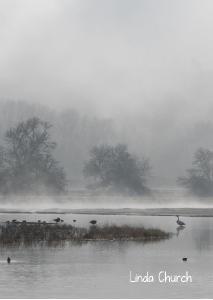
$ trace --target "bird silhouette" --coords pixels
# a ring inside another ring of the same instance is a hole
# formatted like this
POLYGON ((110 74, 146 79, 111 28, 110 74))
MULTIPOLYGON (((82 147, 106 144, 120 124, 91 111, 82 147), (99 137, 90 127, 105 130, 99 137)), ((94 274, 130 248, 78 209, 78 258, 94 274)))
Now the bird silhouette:
POLYGON ((176 216, 178 219, 176 222, 179 226, 185 226, 185 223, 180 220, 179 220, 179 216, 178 215, 176 216))
POLYGON ((181 259, 184 261, 187 261, 187 257, 185 257, 181 259))
POLYGON ((61 220, 58 216, 57 218, 52 221, 55 221, 57 223, 61 221, 61 220))
POLYGON ((92 220, 88 223, 92 223, 90 224, 94 225, 98 222, 96 220, 92 220))
POLYGON ((75 223, 76 221, 74 218, 73 222, 75 223))
POLYGON ((7 259, 7 263, 10 264, 11 260, 11 258, 9 256, 7 259))

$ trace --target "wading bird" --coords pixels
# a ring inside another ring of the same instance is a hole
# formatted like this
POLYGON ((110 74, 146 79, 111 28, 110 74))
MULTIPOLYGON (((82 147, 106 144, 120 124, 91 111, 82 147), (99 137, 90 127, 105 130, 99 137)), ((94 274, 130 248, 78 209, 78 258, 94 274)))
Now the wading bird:
POLYGON ((179 216, 178 215, 176 216, 178 219, 176 222, 179 226, 185 226, 185 223, 180 220, 179 220, 179 216))
POLYGON ((11 258, 9 256, 7 259, 7 263, 10 264, 11 260, 11 258))

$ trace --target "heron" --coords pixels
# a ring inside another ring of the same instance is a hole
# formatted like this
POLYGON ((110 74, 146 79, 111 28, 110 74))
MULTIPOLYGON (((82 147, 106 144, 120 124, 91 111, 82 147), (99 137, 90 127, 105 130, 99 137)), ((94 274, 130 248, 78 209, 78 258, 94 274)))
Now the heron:
POLYGON ((90 224, 94 225, 98 222, 96 220, 92 220, 88 223, 92 223, 90 224))
POLYGON ((176 222, 179 226, 185 226, 185 223, 180 220, 179 220, 179 216, 178 215, 176 216, 178 219, 176 222))

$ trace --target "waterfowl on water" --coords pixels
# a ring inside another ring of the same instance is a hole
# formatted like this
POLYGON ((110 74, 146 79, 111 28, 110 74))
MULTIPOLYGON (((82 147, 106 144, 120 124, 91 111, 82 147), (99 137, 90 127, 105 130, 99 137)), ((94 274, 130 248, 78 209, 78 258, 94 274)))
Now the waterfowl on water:
POLYGON ((62 220, 58 217, 55 219, 52 220, 55 221, 57 223, 61 221, 62 220))
POLYGON ((178 215, 176 216, 178 219, 176 222, 179 226, 185 226, 185 223, 180 220, 179 220, 179 216, 178 215))
POLYGON ((61 222, 62 224, 64 221, 64 220, 58 217, 52 221, 55 221, 57 223, 61 222))
POLYGON ((73 221, 74 222, 76 222, 75 218, 73 221))
POLYGON ((185 257, 181 259, 184 261, 187 261, 187 258, 185 257))
POLYGON ((88 223, 92 223, 90 224, 94 225, 98 222, 96 220, 92 220, 88 223))

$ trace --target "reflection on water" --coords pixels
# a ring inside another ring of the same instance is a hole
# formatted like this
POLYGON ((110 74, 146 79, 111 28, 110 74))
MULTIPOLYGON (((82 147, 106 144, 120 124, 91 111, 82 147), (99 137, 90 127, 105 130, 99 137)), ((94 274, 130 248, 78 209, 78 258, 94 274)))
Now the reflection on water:
POLYGON ((183 226, 178 226, 176 229, 176 236, 178 237, 181 231, 182 231, 186 228, 183 226))
MULTIPOLYGON (((80 297, 89 298, 95 297, 156 298, 183 298, 187 297, 194 298, 212 297, 213 291, 213 233, 213 218, 182 218, 186 225, 185 229, 177 227, 176 217, 110 216, 64 215, 65 221, 72 223, 73 218, 77 220, 76 226, 88 226, 88 222, 93 218, 97 219, 99 224, 115 224, 144 225, 148 227, 155 227, 175 233, 170 240, 164 240, 157 243, 126 242, 110 241, 76 242, 57 242, 22 245, 12 245, 8 247, 0 246, 0 263, 1 267, 0 278, 0 297, 20 297, 24 298, 29 297, 76 298, 80 297), (153 283, 129 283, 129 270, 139 273, 146 273, 147 271, 157 277, 158 273, 163 270, 173 274, 184 274, 187 270, 192 276, 193 282, 189 284, 171 283, 162 284, 157 281, 153 283), (9 255, 12 259, 11 265, 4 263, 9 255), (182 257, 188 257, 187 263, 182 261, 182 257)), ((2 222, 6 219, 22 219, 31 220, 44 219, 48 221, 55 217, 51 215, 22 215, 10 216, 1 214, 0 218, 2 222)))

